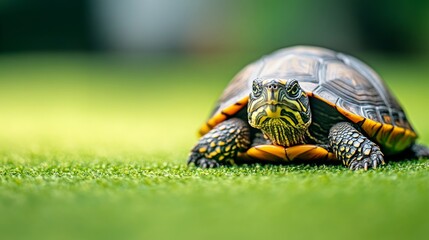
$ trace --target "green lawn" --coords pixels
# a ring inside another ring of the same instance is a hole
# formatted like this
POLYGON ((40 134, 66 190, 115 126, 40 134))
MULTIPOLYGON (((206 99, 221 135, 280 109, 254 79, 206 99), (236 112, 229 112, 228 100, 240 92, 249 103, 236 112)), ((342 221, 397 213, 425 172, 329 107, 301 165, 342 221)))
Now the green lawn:
MULTIPOLYGON (((211 107, 227 82, 242 66, 256 56, 242 57, 233 56, 208 58, 187 57, 182 59, 172 58, 123 59, 106 56, 60 55, 0 55, 0 215, 0 239, 57 239, 110 238, 133 239, 310 239, 426 239, 429 235, 429 160, 398 162, 379 169, 366 172, 352 172, 340 166, 327 165, 245 166, 205 170, 185 167, 186 155, 196 140, 196 130, 208 115, 211 107)), ((405 108, 420 136, 420 142, 429 144, 429 127, 427 123, 426 98, 428 69, 423 61, 372 58, 369 62, 384 77, 405 108)))

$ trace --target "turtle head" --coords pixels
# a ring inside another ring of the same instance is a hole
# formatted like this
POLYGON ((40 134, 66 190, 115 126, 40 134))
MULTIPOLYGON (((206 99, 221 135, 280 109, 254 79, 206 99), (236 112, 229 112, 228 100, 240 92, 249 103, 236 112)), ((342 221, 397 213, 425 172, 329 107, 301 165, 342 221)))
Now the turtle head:
POLYGON ((304 143, 305 134, 311 122, 311 114, 309 100, 307 95, 303 90, 297 80, 291 79, 292 80, 269 79, 264 80, 257 79, 253 81, 252 90, 250 94, 248 106, 248 120, 250 125, 255 128, 259 129, 276 145, 280 145, 286 147, 304 143))

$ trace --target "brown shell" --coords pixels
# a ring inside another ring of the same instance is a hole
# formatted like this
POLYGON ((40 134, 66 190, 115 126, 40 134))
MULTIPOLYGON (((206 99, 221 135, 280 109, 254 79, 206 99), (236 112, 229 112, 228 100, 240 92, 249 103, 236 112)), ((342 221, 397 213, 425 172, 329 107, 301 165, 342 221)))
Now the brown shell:
POLYGON ((410 124, 401 106, 378 75, 368 66, 359 60, 348 55, 317 47, 298 46, 279 50, 256 61, 246 67, 234 77, 221 96, 216 107, 208 121, 200 128, 200 134, 203 135, 216 125, 234 114, 244 107, 247 103, 253 80, 259 78, 294 79, 298 80, 301 86, 308 95, 329 104, 350 120, 360 126, 372 140, 382 145, 387 153, 394 153, 402 151, 413 143, 417 136, 410 124))

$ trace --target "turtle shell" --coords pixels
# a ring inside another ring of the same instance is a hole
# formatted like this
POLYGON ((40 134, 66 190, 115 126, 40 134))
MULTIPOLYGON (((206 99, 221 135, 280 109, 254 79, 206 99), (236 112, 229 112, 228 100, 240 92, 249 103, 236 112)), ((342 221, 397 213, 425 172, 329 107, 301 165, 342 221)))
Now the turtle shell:
POLYGON ((386 154, 394 154, 402 151, 411 145, 418 136, 411 126, 402 108, 380 77, 368 66, 359 60, 348 55, 317 47, 298 46, 279 50, 256 61, 247 66, 237 74, 226 88, 218 101, 216 106, 208 120, 200 129, 200 135, 203 135, 219 123, 232 116, 247 105, 248 100, 253 80, 270 78, 283 79, 294 79, 298 80, 302 88, 309 96, 325 102, 362 129, 367 136, 381 146, 386 154))

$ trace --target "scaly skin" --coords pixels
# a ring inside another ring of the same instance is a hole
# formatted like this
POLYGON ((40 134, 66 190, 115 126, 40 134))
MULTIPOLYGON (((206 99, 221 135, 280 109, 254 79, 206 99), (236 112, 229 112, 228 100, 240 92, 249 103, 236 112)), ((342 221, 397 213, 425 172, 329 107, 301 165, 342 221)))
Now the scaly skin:
POLYGON ((221 123, 204 135, 194 147, 191 151, 188 161, 188 165, 192 163, 196 166, 204 168, 211 168, 218 167, 221 165, 227 165, 234 164, 234 160, 239 152, 245 152, 251 145, 249 126, 243 120, 236 118, 232 118, 221 123))
POLYGON ((329 137, 330 146, 338 159, 342 161, 344 165, 353 170, 363 169, 367 170, 368 167, 377 168, 380 164, 385 164, 383 154, 378 146, 363 135, 348 122, 341 122, 334 125, 330 130, 329 137))

